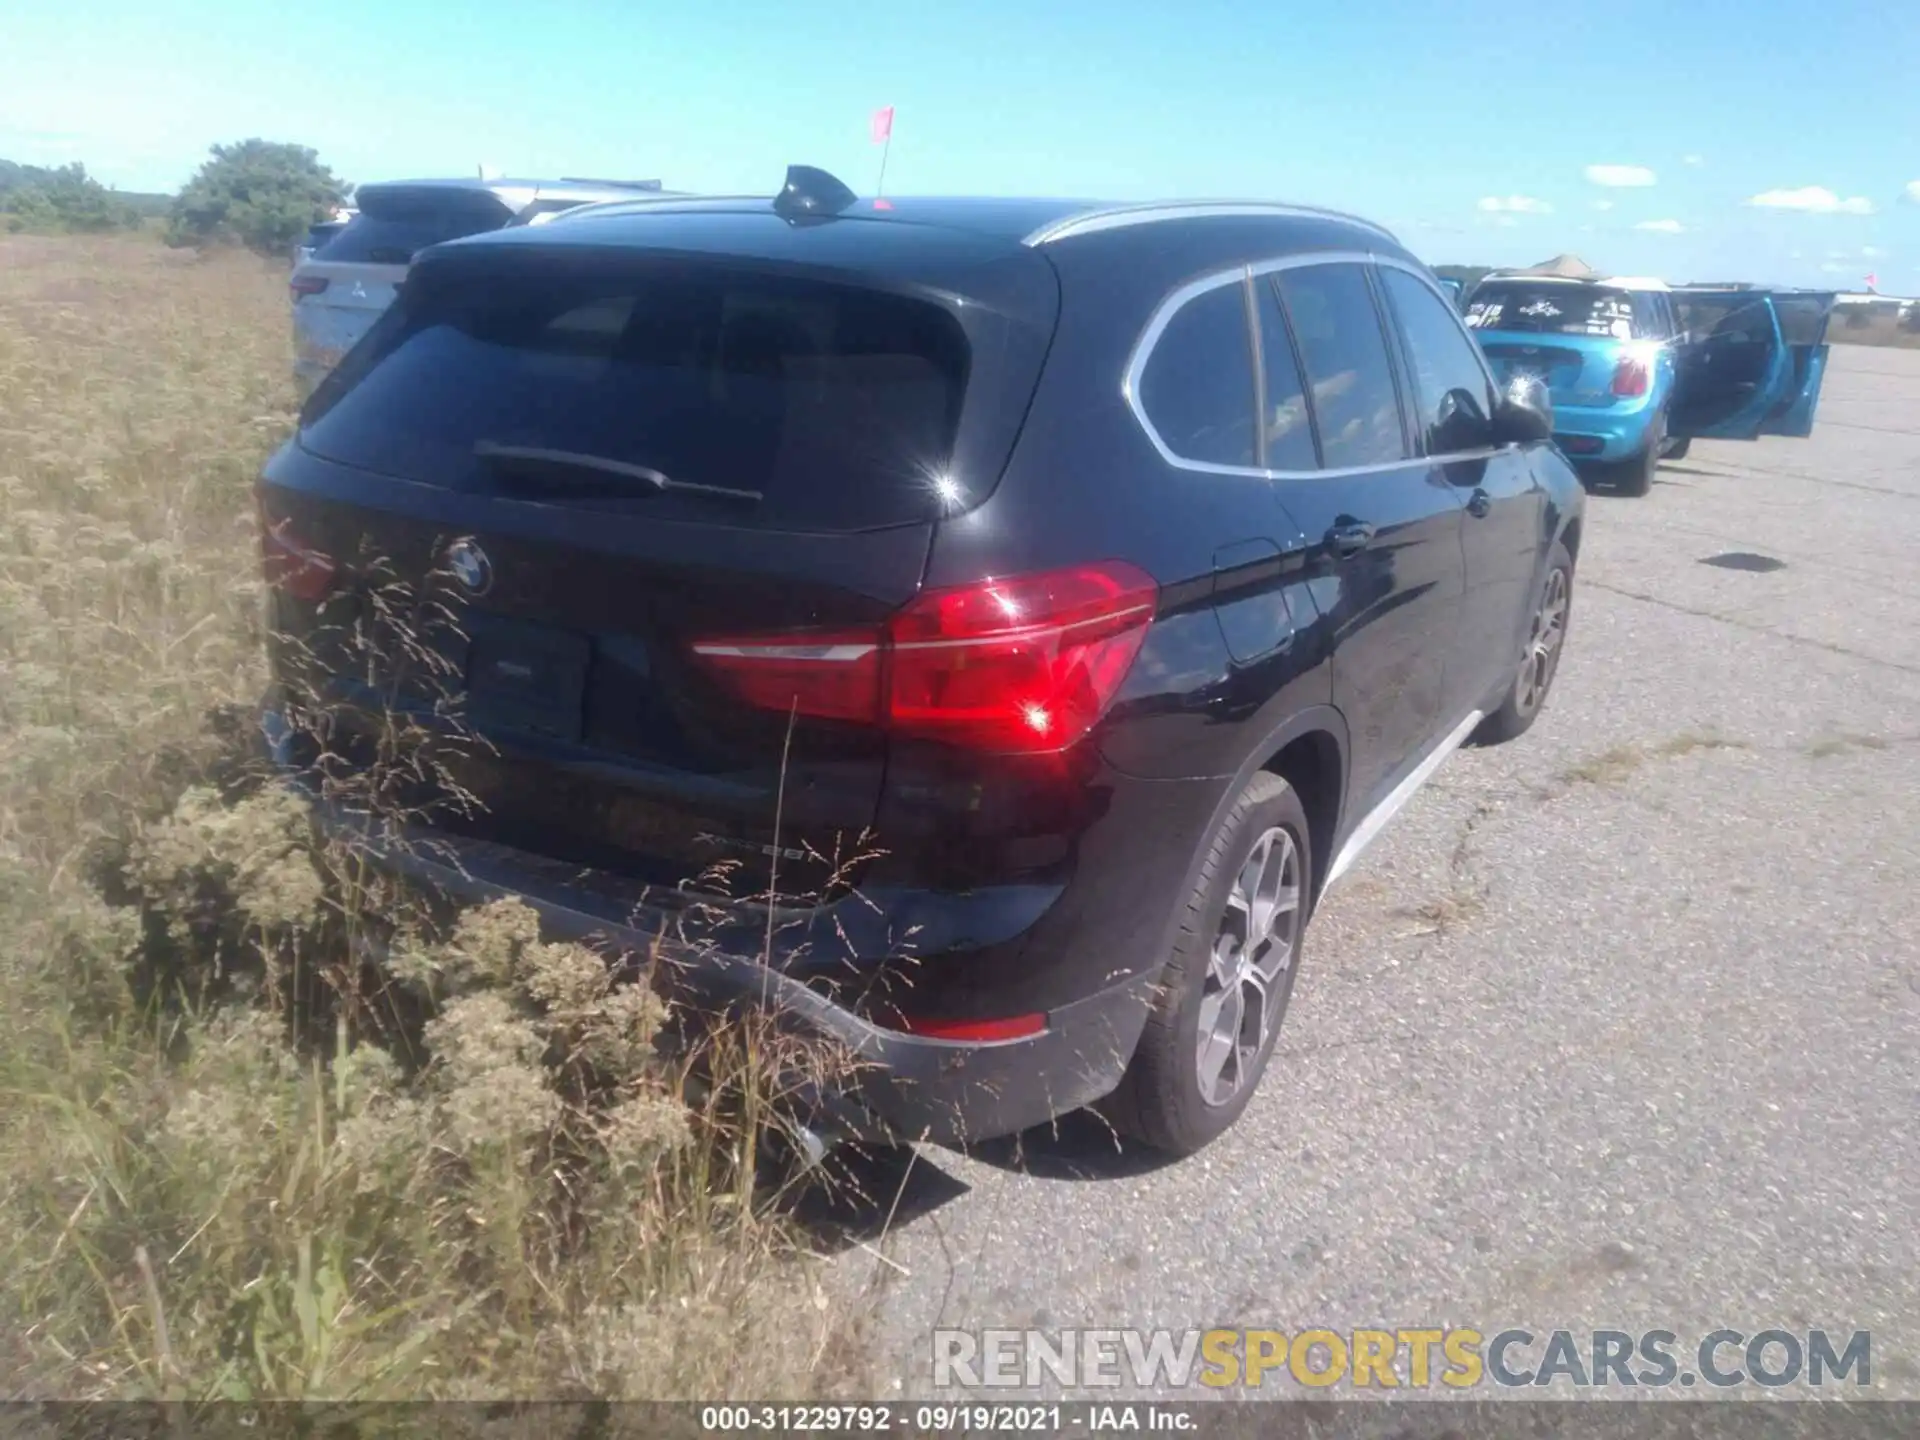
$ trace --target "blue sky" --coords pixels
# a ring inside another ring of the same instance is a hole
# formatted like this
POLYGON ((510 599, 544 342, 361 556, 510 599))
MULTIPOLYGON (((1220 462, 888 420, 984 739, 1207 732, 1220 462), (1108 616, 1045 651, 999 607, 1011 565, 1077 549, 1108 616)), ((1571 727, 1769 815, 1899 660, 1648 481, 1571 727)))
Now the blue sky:
POLYGON ((788 162, 822 164, 867 193, 880 158, 866 128, 876 106, 897 106, 888 191, 1281 198, 1348 208, 1389 224, 1429 262, 1524 263, 1569 250, 1604 268, 1688 279, 1748 279, 1857 288, 1872 270, 1887 293, 1920 293, 1920 7, 1842 0, 1590 4, 1226 3, 1222 0, 707 0, 442 1, 318 0, 287 8, 237 0, 0 0, 7 86, 0 90, 0 156, 44 164, 81 159, 102 179, 128 189, 174 189, 218 141, 258 135, 308 144, 350 181, 470 171, 481 163, 509 172, 661 177, 673 188, 771 194, 788 162))

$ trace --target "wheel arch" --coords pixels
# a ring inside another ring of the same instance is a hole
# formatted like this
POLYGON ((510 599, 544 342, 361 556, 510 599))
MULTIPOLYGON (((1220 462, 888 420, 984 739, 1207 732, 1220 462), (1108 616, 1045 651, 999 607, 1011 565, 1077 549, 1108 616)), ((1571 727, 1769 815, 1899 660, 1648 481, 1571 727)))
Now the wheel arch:
POLYGON ((1314 897, 1318 897, 1335 854, 1344 811, 1348 770, 1349 732, 1344 716, 1330 705, 1317 705, 1298 711, 1269 731, 1252 749, 1220 799, 1207 833, 1210 840, 1252 778, 1263 771, 1281 776, 1297 792, 1307 816, 1314 897))

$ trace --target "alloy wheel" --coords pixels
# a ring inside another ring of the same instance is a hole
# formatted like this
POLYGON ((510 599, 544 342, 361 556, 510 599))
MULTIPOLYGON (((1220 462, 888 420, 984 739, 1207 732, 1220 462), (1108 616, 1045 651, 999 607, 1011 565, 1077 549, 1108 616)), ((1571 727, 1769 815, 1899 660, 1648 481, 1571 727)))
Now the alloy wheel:
POLYGON ((1567 572, 1556 565, 1549 573, 1541 602, 1532 622, 1527 652, 1523 659, 1518 684, 1519 708, 1523 714, 1531 714, 1542 702, 1553 678, 1567 626, 1569 599, 1567 572))
POLYGON ((1234 878, 1214 939, 1200 1001, 1196 1054, 1197 1077, 1202 1098, 1211 1106, 1225 1105, 1259 1077, 1260 1060, 1271 1033, 1298 945, 1302 917, 1301 856, 1290 830, 1275 826, 1259 836, 1234 878))

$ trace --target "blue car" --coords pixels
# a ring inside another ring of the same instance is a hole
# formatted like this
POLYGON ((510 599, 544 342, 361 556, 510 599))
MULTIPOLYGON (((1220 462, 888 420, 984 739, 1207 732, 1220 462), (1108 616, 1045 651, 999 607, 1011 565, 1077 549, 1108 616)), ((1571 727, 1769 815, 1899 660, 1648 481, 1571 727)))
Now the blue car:
POLYGON ((1634 496, 1648 493, 1660 458, 1684 455, 1693 438, 1754 439, 1762 435, 1810 435, 1826 363, 1825 335, 1834 297, 1830 293, 1731 288, 1670 287, 1660 280, 1632 278, 1575 279, 1552 276, 1495 274, 1484 279, 1469 295, 1464 316, 1501 379, 1528 372, 1544 379, 1553 403, 1556 441, 1566 456, 1634 496))

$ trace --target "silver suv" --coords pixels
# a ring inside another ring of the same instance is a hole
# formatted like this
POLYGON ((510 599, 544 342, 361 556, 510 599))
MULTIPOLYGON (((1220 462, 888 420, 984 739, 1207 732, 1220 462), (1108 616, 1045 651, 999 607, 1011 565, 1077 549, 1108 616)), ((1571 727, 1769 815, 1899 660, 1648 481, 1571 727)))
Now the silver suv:
POLYGON ((294 375, 303 396, 311 390, 391 303, 417 252, 437 243, 516 225, 543 223, 567 211, 598 202, 671 197, 658 180, 618 181, 577 179, 525 180, 470 178, 391 181, 362 185, 354 194, 354 216, 316 250, 301 254, 290 279, 295 356, 294 375))

